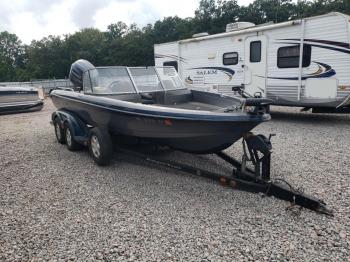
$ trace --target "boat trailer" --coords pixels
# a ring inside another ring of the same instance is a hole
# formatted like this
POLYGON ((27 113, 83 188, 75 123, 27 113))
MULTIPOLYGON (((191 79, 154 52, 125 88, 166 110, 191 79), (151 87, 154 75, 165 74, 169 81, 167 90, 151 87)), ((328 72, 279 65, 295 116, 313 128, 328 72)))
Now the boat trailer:
POLYGON ((297 206, 309 209, 326 215, 333 216, 333 211, 327 208, 326 204, 321 200, 305 194, 300 190, 296 189, 283 179, 272 180, 270 175, 271 149, 272 151, 271 139, 272 135, 268 138, 261 134, 255 135, 249 132, 242 138, 243 150, 243 154, 241 162, 222 151, 216 153, 217 156, 232 166, 232 174, 226 175, 220 174, 185 164, 170 160, 165 160, 159 157, 140 152, 137 150, 124 149, 123 147, 118 147, 118 151, 122 152, 137 158, 159 165, 194 175, 214 180, 225 186, 231 187, 234 189, 257 193, 262 193, 267 196, 273 196, 276 198, 291 202, 291 207, 297 206), (247 167, 249 162, 254 168, 247 167))
MULTIPOLYGON (((116 149, 123 153, 152 163, 158 165, 217 181, 223 185, 231 187, 235 189, 258 193, 262 193, 268 196, 272 196, 292 203, 291 207, 298 206, 331 216, 333 216, 332 210, 328 209, 325 203, 321 200, 305 194, 300 190, 296 189, 283 179, 272 179, 270 174, 272 149, 271 138, 273 134, 268 137, 260 134, 256 135, 250 132, 242 136, 243 153, 242 160, 239 161, 222 151, 214 153, 221 159, 230 164, 232 170, 232 174, 220 174, 185 164, 155 156, 148 151, 142 152, 142 146, 143 139, 137 139, 135 148, 127 142, 127 146, 119 144, 128 139, 117 139, 117 143, 116 149)), ((87 125, 78 118, 74 114, 62 111, 53 113, 51 123, 54 124, 55 118, 63 128, 66 125, 72 128, 72 132, 73 140, 83 145, 88 145, 89 132, 92 127, 87 125)), ((155 145, 151 141, 152 148, 159 148, 159 146, 155 145)), ((109 135, 107 132, 103 134, 109 135)), ((101 129, 106 130, 107 128, 101 129)))

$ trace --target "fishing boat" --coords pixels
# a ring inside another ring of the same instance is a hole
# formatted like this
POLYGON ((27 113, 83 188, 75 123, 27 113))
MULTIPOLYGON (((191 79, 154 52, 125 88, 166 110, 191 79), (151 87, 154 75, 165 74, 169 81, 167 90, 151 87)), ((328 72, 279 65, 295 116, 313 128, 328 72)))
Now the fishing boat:
POLYGON ((57 109, 72 112, 88 126, 101 128, 108 131, 113 136, 123 135, 147 139, 183 151, 195 153, 207 153, 216 152, 227 148, 260 123, 270 120, 268 112, 268 99, 252 98, 244 99, 237 97, 233 97, 207 92, 186 89, 173 67, 95 67, 88 62, 79 60, 71 68, 70 79, 77 87, 78 92, 55 90, 51 93, 52 100, 57 109))
POLYGON ((220 94, 188 89, 184 87, 174 67, 95 67, 87 61, 79 60, 72 65, 70 72, 70 79, 75 86, 75 91, 55 90, 51 92, 52 100, 57 109, 52 115, 52 122, 58 142, 66 145, 71 152, 77 150, 84 146, 88 146, 91 156, 98 165, 107 165, 115 151, 135 156, 158 165, 216 180, 225 185, 252 192, 264 193, 325 214, 332 215, 332 211, 327 208, 323 201, 306 195, 293 188, 289 183, 283 184, 274 182, 270 176, 271 138, 260 134, 255 135, 250 131, 258 125, 270 120, 269 107, 271 100, 244 95, 244 90, 240 90, 244 96, 232 97, 220 94), (139 153, 144 141, 151 145, 162 145, 182 151, 198 154, 213 153, 232 166, 232 173, 227 175, 206 170, 176 162, 155 157, 150 153, 139 153), (242 161, 237 160, 222 151, 242 138, 243 150, 242 161), (128 145, 127 140, 137 140, 136 144, 128 145), (130 150, 136 146, 136 150, 130 150))

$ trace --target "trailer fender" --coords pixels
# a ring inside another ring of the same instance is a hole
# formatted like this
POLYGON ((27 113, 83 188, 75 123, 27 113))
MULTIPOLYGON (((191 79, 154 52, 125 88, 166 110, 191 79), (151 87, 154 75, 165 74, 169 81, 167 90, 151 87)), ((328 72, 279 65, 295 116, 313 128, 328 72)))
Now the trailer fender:
POLYGON ((59 121, 63 129, 65 125, 69 125, 72 129, 73 136, 75 140, 79 142, 83 142, 87 141, 89 133, 89 129, 85 123, 81 120, 73 113, 65 111, 60 110, 56 111, 52 114, 52 121, 59 121))

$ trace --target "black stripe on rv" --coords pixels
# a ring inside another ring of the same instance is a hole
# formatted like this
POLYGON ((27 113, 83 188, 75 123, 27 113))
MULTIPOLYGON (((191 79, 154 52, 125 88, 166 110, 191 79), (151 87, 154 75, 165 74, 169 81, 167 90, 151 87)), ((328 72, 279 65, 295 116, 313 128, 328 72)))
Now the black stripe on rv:
POLYGON ((172 59, 179 60, 182 62, 186 62, 186 59, 175 55, 167 55, 159 54, 155 54, 154 57, 157 58, 168 58, 172 59))
MULTIPOLYGON (((304 39, 304 41, 311 42, 319 43, 323 44, 336 46, 344 48, 350 49, 350 45, 349 43, 334 41, 325 40, 311 39, 304 39)), ((300 39, 280 39, 278 40, 295 41, 300 41, 300 39)))
MULTIPOLYGON (((344 53, 349 54, 350 54, 350 50, 349 45, 348 43, 338 42, 333 41, 321 40, 304 39, 304 44, 311 46, 320 48, 327 49, 344 53), (331 44, 331 43, 335 43, 336 44, 331 44), (326 44, 328 45, 323 45, 326 44)), ((278 43, 289 44, 300 44, 301 40, 299 39, 279 39, 279 41, 295 41, 293 42, 280 42, 278 43)))
MULTIPOLYGON (((308 74, 301 77, 301 80, 305 80, 311 78, 325 78, 330 77, 336 75, 336 72, 331 66, 324 63, 313 61, 314 63, 318 64, 319 68, 320 70, 321 68, 321 73, 317 74, 315 73, 308 74)), ((297 77, 275 77, 269 76, 266 78, 270 79, 287 80, 299 80, 299 78, 297 77)))

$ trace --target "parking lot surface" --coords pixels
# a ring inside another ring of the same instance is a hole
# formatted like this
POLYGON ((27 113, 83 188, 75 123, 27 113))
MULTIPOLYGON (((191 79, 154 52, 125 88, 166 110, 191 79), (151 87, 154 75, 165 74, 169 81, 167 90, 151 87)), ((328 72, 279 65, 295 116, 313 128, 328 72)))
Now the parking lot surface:
MULTIPOLYGON (((290 204, 280 200, 246 192, 232 190, 209 180, 145 163, 139 160, 116 153, 110 166, 97 167, 86 150, 71 152, 56 142, 53 128, 49 123, 54 107, 46 98, 44 110, 37 112, 0 116, 0 261, 76 260, 83 261, 97 260, 114 261, 254 261, 302 261, 350 261, 350 117, 337 115, 315 115, 308 113, 300 113, 298 109, 277 107, 273 108, 272 120, 257 127, 253 132, 262 134, 277 133, 273 139, 272 178, 283 178, 299 189, 324 200, 335 213, 333 218, 307 210, 286 209, 290 204)), ((197 156, 176 152, 168 152, 165 157, 215 170, 231 171, 212 155, 197 156)), ((239 158, 242 145, 238 142, 226 152, 239 158)))

